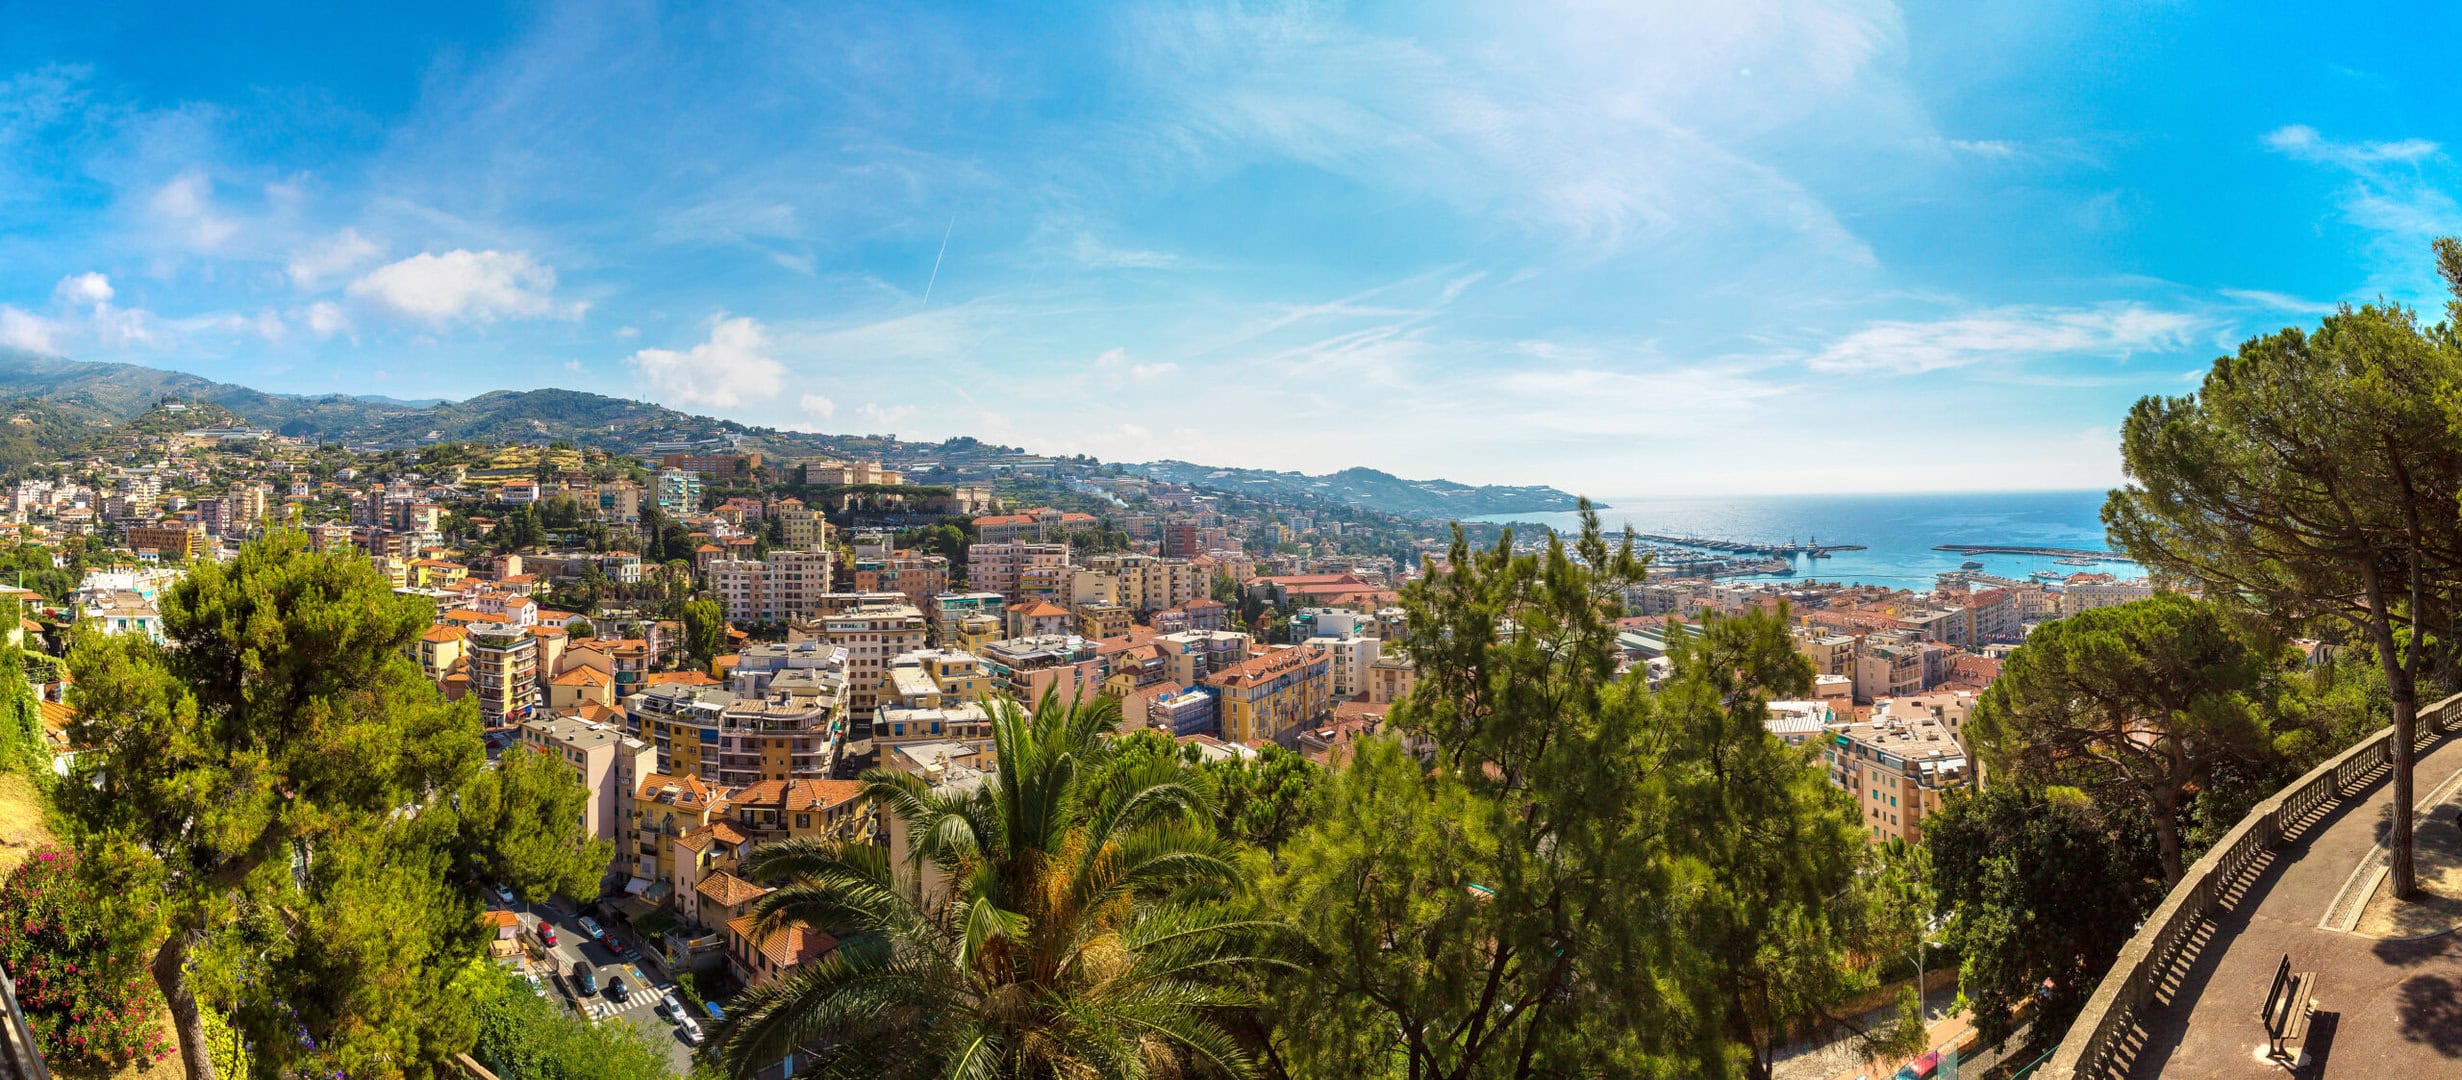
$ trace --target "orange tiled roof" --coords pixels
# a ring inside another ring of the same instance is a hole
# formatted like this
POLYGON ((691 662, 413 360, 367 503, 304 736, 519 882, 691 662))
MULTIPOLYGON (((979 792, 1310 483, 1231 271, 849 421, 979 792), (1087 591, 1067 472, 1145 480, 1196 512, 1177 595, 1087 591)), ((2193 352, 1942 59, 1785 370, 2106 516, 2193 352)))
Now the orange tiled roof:
POLYGON ((795 779, 763 781, 742 789, 733 801, 733 805, 771 807, 783 812, 827 810, 860 798, 864 787, 861 781, 847 780, 795 779))
POLYGON ((588 686, 612 684, 609 674, 584 664, 557 675, 549 681, 551 685, 564 686, 588 686))
POLYGON ((752 884, 722 870, 703 878, 696 887, 696 892, 712 902, 725 907, 736 907, 767 894, 770 889, 752 884))
POLYGON ((644 687, 665 685, 710 686, 720 685, 719 681, 705 672, 694 670, 646 673, 643 677, 642 683, 644 687))
POLYGON ((423 633, 422 640, 439 643, 464 639, 468 636, 466 631, 457 626, 445 625, 435 625, 423 633))
MULTIPOLYGON (((756 941, 756 947, 771 964, 783 968, 825 955, 837 945, 836 939, 827 933, 800 924, 774 931, 764 940, 756 941)), ((746 915, 730 921, 727 925, 730 934, 749 941, 753 940, 754 916, 746 915)))

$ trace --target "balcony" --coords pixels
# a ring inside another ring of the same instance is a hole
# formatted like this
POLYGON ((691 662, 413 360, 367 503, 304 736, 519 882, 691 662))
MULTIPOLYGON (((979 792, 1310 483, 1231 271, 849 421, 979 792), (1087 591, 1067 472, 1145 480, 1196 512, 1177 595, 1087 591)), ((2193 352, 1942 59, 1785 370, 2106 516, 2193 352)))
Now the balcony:
MULTIPOLYGON (((2377 838, 2392 808, 2390 728, 2351 748, 2260 803, 2194 865, 2128 943, 2039 1076, 2047 1080, 2130 1076, 2279 1078, 2286 1069, 2264 1057, 2268 1039, 2259 1017, 2279 962, 2316 975, 2316 1010, 2306 1035, 2301 1076, 2368 1075, 2415 1077, 2454 1075, 2462 1055, 2462 943, 2451 933, 2461 900, 2396 905, 2383 895, 2386 851, 2377 838)), ((2455 850, 2453 803, 2462 793, 2462 704, 2459 695, 2421 710, 2415 759, 2416 845, 2424 885, 2434 849, 2455 850)))

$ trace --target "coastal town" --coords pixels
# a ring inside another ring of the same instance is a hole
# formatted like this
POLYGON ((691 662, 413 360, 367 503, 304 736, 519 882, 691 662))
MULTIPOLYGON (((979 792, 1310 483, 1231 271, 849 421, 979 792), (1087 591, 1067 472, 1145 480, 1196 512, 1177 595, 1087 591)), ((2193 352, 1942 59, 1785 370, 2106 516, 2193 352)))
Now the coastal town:
MULTIPOLYGON (((365 560, 400 594, 429 600, 435 613, 414 658, 447 699, 468 702, 493 756, 535 751, 561 758, 587 793, 587 829, 617 853, 585 932, 612 945, 595 965, 555 929, 575 908, 495 909, 505 957, 590 1016, 629 1008, 584 992, 581 976, 649 987, 629 1009, 639 1013, 687 973, 708 1005, 826 956, 833 939, 810 926, 759 931, 750 911, 769 888, 737 873, 753 846, 790 836, 866 840, 903 855, 909 839, 861 798, 866 769, 913 774, 935 791, 982 786, 1000 755, 989 708, 1044 699, 1116 701, 1125 732, 1154 730, 1210 761, 1285 752, 1336 765, 1414 685, 1399 589, 1446 557, 1445 525, 1302 507, 1019 453, 971 463, 781 459, 723 444, 617 452, 522 444, 346 448, 255 429, 213 407, 168 401, 77 457, 31 465, 5 487, 19 643, 56 654, 73 630, 162 637, 157 598, 189 568, 272 530, 300 530, 314 548, 365 560)), ((1778 611, 1816 673, 1809 697, 1771 703, 1768 729, 1789 743, 1816 743, 1830 780, 1855 798, 1869 840, 1919 842, 1922 819, 1973 774, 1960 730, 1975 700, 2034 624, 2150 596, 2149 584, 2091 573, 2006 580, 1961 567, 1924 592, 1773 577, 1724 578, 1708 541, 1650 537, 1657 568, 1622 597, 1621 662, 1657 682, 1682 638, 1715 617, 1778 611)), ((38 689, 59 773, 75 760, 64 674, 38 689)), ((694 1038, 708 1014, 660 1009, 694 1038)))

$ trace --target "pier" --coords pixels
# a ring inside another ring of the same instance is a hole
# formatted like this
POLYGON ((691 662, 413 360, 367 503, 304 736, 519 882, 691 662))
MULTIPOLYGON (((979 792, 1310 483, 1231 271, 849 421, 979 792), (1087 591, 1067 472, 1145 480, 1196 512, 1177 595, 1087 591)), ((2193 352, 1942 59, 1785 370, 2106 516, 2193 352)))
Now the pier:
POLYGON ((1866 551, 1866 545, 1802 543, 1769 544, 1708 538, 1642 533, 1635 533, 1637 539, 1658 543, 1743 555, 1758 555, 1784 558, 1802 554, 1818 558, 1836 551, 1866 551))
POLYGON ((2123 554, 2106 550, 2000 545, 1950 544, 1935 545, 1933 550, 1957 553, 1966 556, 1985 554, 2019 555, 2087 559, 2102 561, 2128 562, 2133 561, 2123 554))

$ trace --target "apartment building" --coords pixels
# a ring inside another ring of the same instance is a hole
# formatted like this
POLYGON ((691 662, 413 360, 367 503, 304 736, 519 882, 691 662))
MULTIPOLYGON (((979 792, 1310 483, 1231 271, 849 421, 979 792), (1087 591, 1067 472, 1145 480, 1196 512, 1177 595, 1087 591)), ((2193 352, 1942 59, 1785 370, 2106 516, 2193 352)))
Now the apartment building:
POLYGON ((1330 657, 1322 650, 1308 644, 1275 650, 1208 675, 1203 682, 1217 692, 1223 740, 1242 746, 1257 741, 1288 742, 1297 732, 1324 719, 1331 712, 1330 657))
POLYGON ((937 708, 968 702, 982 702, 990 699, 997 685, 990 665, 983 658, 967 651, 943 648, 918 650, 894 656, 888 663, 881 707, 937 708))
POLYGON ((869 725, 881 699, 890 659, 928 646, 927 623, 920 609, 906 602, 865 606, 821 618, 822 639, 847 653, 846 679, 850 688, 849 705, 861 734, 868 733, 869 725))
POLYGON ((1101 598, 1125 605, 1141 613, 1149 613, 1175 607, 1206 595, 1211 585, 1209 569, 1184 558, 1166 558, 1140 553, 1107 553, 1088 556, 1083 563, 1087 569, 1110 577, 1113 583, 1113 595, 1101 598))
POLYGON ((615 524, 633 524, 639 522, 642 503, 642 490, 640 486, 629 481, 612 481, 596 484, 592 493, 595 499, 598 519, 615 524))
POLYGON ((1070 551, 1065 543, 1005 542, 980 542, 969 545, 967 564, 969 585, 976 590, 998 593, 1013 602, 1022 597, 1021 584, 1032 575, 1040 586, 1056 575, 1062 575, 1061 588, 1069 585, 1064 576, 1070 566, 1070 551))
POLYGON ((722 821, 731 791, 714 786, 695 774, 668 771, 643 775, 631 801, 631 846, 619 850, 619 862, 628 864, 632 877, 649 881, 668 880, 676 860, 678 839, 722 821))
POLYGON ((1192 630, 1158 636, 1154 643, 1162 648, 1169 681, 1185 686, 1201 685, 1209 675, 1248 660, 1253 643, 1247 635, 1233 631, 1214 631, 1192 630))
POLYGON ((1878 844, 1894 837, 1911 845, 1922 843, 1921 820, 1939 808, 1946 792, 1968 785, 1969 770, 1962 744, 1948 726, 1925 711, 1877 710, 1870 722, 1836 728, 1822 754, 1833 783, 1854 797, 1868 840, 1878 844))
POLYGON ((619 853, 632 844, 628 831, 633 817, 631 800, 641 780, 657 772, 657 756, 652 746, 612 725, 559 716, 535 716, 520 722, 521 745, 557 758, 575 773, 587 795, 582 819, 594 837, 615 844, 619 853))
POLYGON ((1806 629, 1799 629, 1794 636, 1797 650, 1811 662, 1816 675, 1850 675, 1854 667, 1858 643, 1856 638, 1847 635, 1823 633, 1806 629))
POLYGON ((863 782, 854 780, 794 779, 766 781, 741 788, 729 798, 725 819, 754 844, 786 839, 861 839, 869 834, 871 814, 863 799, 863 782))
POLYGON ((749 645, 736 654, 736 663, 728 674, 727 688, 738 695, 750 696, 762 694, 776 675, 790 670, 845 670, 847 654, 841 649, 818 640, 786 643, 768 642, 749 645))
POLYGON ((423 632, 416 656, 423 673, 430 681, 439 682, 461 665, 468 640, 467 631, 458 626, 434 625, 423 632))
POLYGON ((1875 637, 1866 639, 1857 653, 1853 674, 1855 702, 1868 704, 1886 698, 1919 693, 1927 687, 1925 650, 1921 642, 1895 641, 1875 637))
POLYGON ((1370 667, 1380 654, 1382 642, 1376 638, 1347 635, 1338 637, 1312 637, 1305 643, 1324 651, 1329 659, 1330 692, 1336 701, 1346 701, 1366 694, 1370 667))
POLYGON ((480 622, 468 626, 466 660, 471 693, 478 701, 482 725, 493 728, 509 726, 530 715, 538 703, 539 644, 528 629, 504 623, 480 622))
POLYGON ((1407 655, 1393 652, 1379 654, 1371 663, 1367 674, 1369 703, 1381 705, 1389 704, 1408 695, 1415 684, 1415 666, 1407 655))
POLYGON ((2103 575, 2074 575, 2061 585, 2061 614, 2065 616, 2151 598, 2154 592, 2152 584, 2146 580, 2122 581, 2103 575))
POLYGON ((854 561, 853 588, 859 592, 894 592, 906 597, 908 601, 920 609, 931 610, 936 596, 948 592, 950 569, 948 560, 944 556, 919 554, 911 551, 897 551, 868 557, 860 553, 854 561))
POLYGON ((977 767, 990 767, 996 750, 991 714, 981 702, 966 702, 952 705, 924 707, 883 705, 874 726, 874 741, 886 761, 891 753, 902 747, 933 743, 959 743, 974 754, 977 767))
POLYGON ((886 468, 879 462, 812 461, 802 465, 803 483, 812 486, 902 486, 906 480, 900 470, 886 468))
MULTIPOLYGON (((718 712, 714 781, 726 787, 745 787, 767 781, 829 778, 850 728, 850 694, 845 671, 831 668, 785 670, 774 675, 758 696, 736 696, 718 712)), ((706 763, 711 745, 706 735, 697 731, 706 763)))
POLYGON ((1049 507, 1041 507, 1013 514, 980 516, 972 520, 978 540, 985 543, 1002 543, 1049 540, 1077 529, 1095 527, 1100 521, 1091 515, 1074 512, 1065 512, 1049 507))
POLYGON ((1063 701, 1095 696, 1099 684, 1097 643, 1075 635, 1043 635, 1005 639, 988 643, 976 650, 989 667, 994 689, 1031 708, 1047 691, 1063 701))
POLYGON ((656 747, 662 771, 670 775, 694 777, 710 785, 718 782, 718 748, 723 712, 736 701, 736 694, 719 688, 672 683, 648 687, 623 698, 629 733, 656 747))
MULTIPOLYGON (((184 560, 194 557, 204 549, 205 535, 201 528, 191 528, 185 525, 168 524, 155 526, 129 526, 124 530, 123 539, 125 546, 138 553, 152 552, 164 560, 184 560)), ((345 528, 346 545, 348 533, 345 528)))
POLYGON ((654 475, 653 499, 657 509, 670 518, 683 517, 700 512, 702 499, 702 478, 696 473, 674 468, 664 468, 654 475))
POLYGON ((766 559, 713 558, 702 570, 710 593, 723 605, 728 621, 743 623, 774 623, 819 617, 828 608, 826 598, 832 591, 833 557, 829 551, 772 550, 766 559))
POLYGON ((832 546, 833 529, 822 508, 808 506, 800 500, 789 497, 774 503, 770 511, 772 516, 780 522, 782 534, 788 547, 806 551, 826 550, 832 546))

